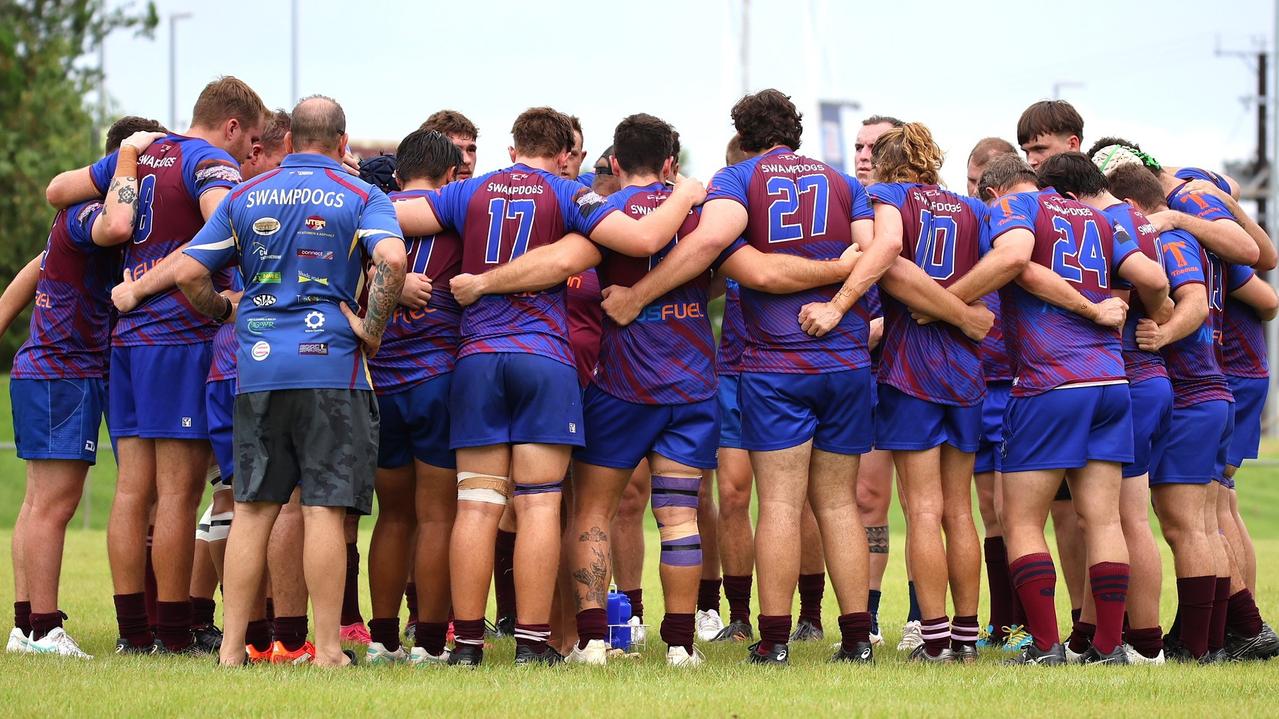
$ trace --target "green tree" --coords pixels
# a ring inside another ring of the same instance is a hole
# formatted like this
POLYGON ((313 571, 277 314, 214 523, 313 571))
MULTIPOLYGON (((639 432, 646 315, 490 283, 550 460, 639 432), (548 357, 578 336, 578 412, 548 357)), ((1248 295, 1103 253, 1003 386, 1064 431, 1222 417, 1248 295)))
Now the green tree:
MULTIPOLYGON (((106 120, 86 99, 100 83, 100 68, 84 61, 108 33, 122 29, 149 35, 158 22, 153 2, 139 9, 131 6, 108 10, 102 0, 0 0, 0 225, 4 239, 0 244, 0 284, 7 284, 15 273, 43 248, 54 213, 44 200, 44 188, 56 173, 92 162, 102 153, 101 139, 106 120)), ((20 319, 0 342, 0 363, 7 369, 16 348, 25 340, 26 322, 20 319)))

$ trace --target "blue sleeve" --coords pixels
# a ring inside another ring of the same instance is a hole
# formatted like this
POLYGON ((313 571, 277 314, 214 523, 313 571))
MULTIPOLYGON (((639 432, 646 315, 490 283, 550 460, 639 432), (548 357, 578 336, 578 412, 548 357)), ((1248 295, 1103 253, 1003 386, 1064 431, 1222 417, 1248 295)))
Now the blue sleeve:
POLYGON ((1215 196, 1204 194, 1187 192, 1182 189, 1174 191, 1169 203, 1172 209, 1178 210, 1205 220, 1212 221, 1223 219, 1234 220, 1234 216, 1226 205, 1215 196))
POLYGON ((100 194, 105 194, 115 173, 118 159, 118 151, 115 151, 97 161, 89 168, 92 181, 100 194))
POLYGON ((1175 290, 1184 285, 1192 283, 1206 284, 1205 274, 1198 242, 1189 234, 1178 232, 1171 232, 1162 234, 1160 244, 1162 249, 1164 264, 1167 269, 1171 290, 1175 290))
POLYGON ((749 183, 755 164, 751 162, 743 162, 722 169, 714 175, 708 188, 705 203, 717 199, 731 199, 748 208, 748 193, 749 183))
POLYGON ((1256 274, 1254 270, 1249 266, 1237 264, 1228 264, 1226 275, 1226 288, 1228 293, 1234 292, 1249 282, 1256 274))
POLYGON ((605 217, 617 208, 601 196, 573 181, 556 178, 552 184, 560 207, 562 211, 566 230, 570 232, 575 232, 588 236, 605 217))
POLYGON ((744 237, 740 237, 731 242, 717 257, 711 265, 712 270, 718 272, 720 266, 732 256, 737 251, 747 246, 748 243, 744 237))
POLYGON ((1112 228, 1113 257, 1112 268, 1117 272, 1119 267, 1132 255, 1141 251, 1135 240, 1121 224, 1114 224, 1112 228))
POLYGON ((192 150, 190 155, 184 155, 182 171, 185 184, 190 196, 197 200, 207 191, 218 188, 230 189, 241 182, 241 175, 238 163, 226 152, 210 145, 200 145, 192 150))
POLYGON ((202 264, 212 273, 216 272, 236 261, 238 257, 238 248, 230 214, 230 197, 229 193, 218 206, 213 215, 191 241, 184 252, 202 264))
POLYGON ((579 183, 588 188, 592 188, 596 173, 592 172, 585 173, 580 173, 577 179, 579 183))
POLYGON ((1191 180, 1195 179, 1204 180, 1211 182, 1224 192, 1231 194, 1231 188, 1228 181, 1221 175, 1217 173, 1193 167, 1185 167, 1178 170, 1175 174, 1177 178, 1185 180, 1191 180))
POLYGON ((96 245, 92 241, 92 227, 104 211, 104 206, 102 202, 95 200, 74 205, 66 210, 66 221, 69 237, 73 245, 82 250, 89 251, 96 249, 96 245))
POLYGON ((357 234, 367 255, 371 258, 375 246, 383 240, 393 238, 402 239, 402 233, 394 206, 383 191, 376 187, 370 187, 368 199, 361 214, 357 234))
POLYGON ((873 219, 874 215, 868 190, 854 177, 844 174, 844 178, 848 182, 852 198, 851 215, 850 220, 854 221, 866 219, 873 219))
POLYGON ((450 183, 438 191, 426 194, 425 198, 430 205, 438 221, 443 227, 452 229, 459 235, 463 233, 463 226, 466 205, 473 192, 475 178, 468 180, 450 183))
POLYGON ((570 209, 568 213, 571 221, 565 224, 572 230, 574 224, 580 224, 582 229, 576 230, 589 237, 603 219, 615 212, 620 210, 629 194, 623 191, 618 192, 607 198, 602 197, 592 191, 580 196, 575 203, 574 209, 570 209), (572 221, 575 216, 581 219, 576 222, 572 221))
POLYGON ((987 223, 989 230, 989 240, 992 244, 1003 234, 1014 229, 1025 229, 1033 233, 1038 210, 1038 202, 1028 194, 1017 194, 1000 198, 990 209, 989 218, 987 223))
POLYGON ((906 191, 904 185, 897 183, 878 183, 864 189, 864 193, 868 195, 871 202, 877 202, 891 205, 900 211, 906 201, 906 191))

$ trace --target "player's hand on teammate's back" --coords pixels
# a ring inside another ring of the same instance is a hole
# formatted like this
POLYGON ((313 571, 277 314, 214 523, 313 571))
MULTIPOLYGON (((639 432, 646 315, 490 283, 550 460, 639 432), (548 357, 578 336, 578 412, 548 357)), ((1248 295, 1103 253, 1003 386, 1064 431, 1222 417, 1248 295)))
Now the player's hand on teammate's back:
POLYGON ((603 289, 601 293, 603 299, 601 305, 605 313, 619 326, 624 326, 632 323, 642 309, 632 288, 615 285, 612 285, 603 289))
POLYGON ((1176 228, 1176 217, 1179 213, 1175 210, 1164 210, 1146 215, 1147 219, 1154 227, 1157 232, 1162 233, 1176 228))
POLYGON ((364 320, 358 315, 344 302, 340 304, 340 308, 357 338, 359 339, 364 348, 366 358, 375 356, 380 348, 381 337, 372 337, 365 332, 364 325, 364 320))
POLYGON ((1099 325, 1116 329, 1122 327, 1126 319, 1128 304, 1118 297, 1110 297, 1094 305, 1095 311, 1093 322, 1099 325))
POLYGON ((161 132, 141 131, 137 131, 124 140, 121 144, 121 147, 128 146, 135 148, 140 155, 143 152, 154 142, 166 136, 166 133, 161 132))
POLYGON ((1199 194, 1211 195, 1224 203, 1230 204, 1234 198, 1228 193, 1224 192, 1212 182, 1201 179, 1196 179, 1188 182, 1184 187, 1184 191, 1199 194))
POLYGON ((137 294, 135 289, 136 285, 129 268, 125 268, 122 277, 122 281, 116 284, 111 291, 112 303, 119 312, 124 313, 130 312, 140 303, 141 299, 137 294))
POLYGON ((816 337, 822 337, 838 325, 845 314, 830 302, 807 303, 801 308, 798 318, 802 328, 807 334, 816 337))
POLYGON ((677 177, 673 192, 672 194, 679 194, 690 198, 693 205, 699 205, 705 200, 706 194, 706 188, 700 180, 681 175, 677 177))
POLYGON ((964 324, 960 328, 969 339, 979 342, 985 338, 993 326, 995 319, 994 313, 989 310, 984 302, 979 301, 971 304, 966 315, 964 324))
POLYGON ((479 275, 467 273, 461 273, 450 279, 450 290, 458 304, 465 307, 475 303, 483 296, 482 283, 479 275))
POLYGON ((1162 349, 1165 344, 1165 339, 1162 326, 1149 319, 1143 318, 1138 320, 1135 336, 1138 347, 1143 351, 1156 352, 1162 349))
POLYGON ((430 279, 423 273, 410 272, 405 274, 405 280, 399 301, 401 305, 414 309, 424 309, 430 302, 433 287, 430 279))

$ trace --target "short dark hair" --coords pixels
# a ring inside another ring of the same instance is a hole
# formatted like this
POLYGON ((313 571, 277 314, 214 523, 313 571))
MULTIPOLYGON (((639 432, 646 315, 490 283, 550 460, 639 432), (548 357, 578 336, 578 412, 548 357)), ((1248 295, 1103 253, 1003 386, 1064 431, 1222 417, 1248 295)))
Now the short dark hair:
POLYGON ((1108 186, 1106 178, 1087 155, 1079 152, 1068 152, 1055 155, 1044 162, 1038 170, 1040 188, 1051 187, 1063 194, 1072 194, 1078 197, 1089 197, 1098 195, 1106 191, 1108 186))
POLYGON ((444 134, 438 131, 418 129, 406 136, 399 145, 396 152, 397 167, 396 172, 402 183, 417 180, 440 180, 450 168, 454 168, 462 163, 462 154, 455 144, 444 134))
POLYGON ((434 130, 444 134, 473 139, 477 138, 479 133, 477 127, 462 113, 448 109, 435 112, 424 121, 419 129, 428 130, 434 130))
POLYGON ((568 117, 572 130, 583 137, 583 143, 584 141, 584 134, 581 123, 580 118, 574 115, 569 115, 568 117))
POLYGON ((124 140, 136 132, 143 131, 168 133, 169 131, 156 120, 135 116, 125 116, 116 121, 107 131, 105 146, 105 153, 109 154, 117 150, 124 140))
POLYGON ((1039 136, 1045 134, 1074 135, 1082 141, 1083 137, 1084 122, 1081 116, 1069 102, 1062 100, 1043 100, 1030 105, 1020 116, 1017 126, 1017 140, 1020 145, 1024 145, 1039 136))
POLYGON ((1017 149, 1010 143, 1000 137, 988 137, 979 140, 970 153, 968 161, 981 167, 988 163, 992 157, 999 154, 1016 153, 1017 149))
POLYGON ((271 152, 283 147, 285 135, 291 130, 291 115, 283 109, 277 109, 269 114, 259 142, 266 151, 271 152))
POLYGON ((1028 183, 1038 186, 1038 178, 1034 171, 1027 162, 1015 154, 1001 154, 994 157, 986 164, 978 183, 978 196, 986 200, 992 197, 991 190, 1003 190, 1022 183, 1028 183))
POLYGON ((868 117, 862 121, 862 126, 867 126, 886 123, 895 128, 899 128, 906 124, 904 121, 892 116, 880 115, 876 114, 868 117))
POLYGON ((674 161, 678 163, 681 150, 680 133, 672 127, 671 134, 672 132, 672 145, 671 156, 674 161))
POLYGON ((616 127, 613 140, 614 155, 620 167, 627 172, 633 174, 647 171, 656 174, 661 172, 663 165, 672 155, 672 127, 664 121, 654 116, 641 113, 626 117, 616 127))
POLYGON ((755 153, 780 145, 795 150, 799 150, 802 134, 802 114, 787 95, 778 90, 769 88, 742 98, 732 107, 731 117, 740 137, 741 148, 747 152, 755 153))
POLYGON ((243 81, 231 76, 222 76, 206 85, 199 95, 193 110, 191 125, 208 128, 215 128, 230 119, 237 119, 245 128, 261 126, 269 111, 257 93, 243 81))
POLYGON ((554 157, 571 149, 574 142, 571 122, 567 116, 550 107, 534 107, 525 111, 518 116, 511 129, 515 148, 517 153, 532 157, 554 157))
POLYGON ((1152 210, 1160 208, 1167 203, 1160 182, 1152 173, 1141 167, 1130 164, 1119 166, 1109 174, 1108 179, 1111 192, 1117 197, 1137 205, 1139 209, 1152 210))
POLYGON ((342 135, 346 134, 346 119, 343 109, 334 99, 321 95, 313 95, 300 100, 291 114, 291 132, 295 151, 302 151, 302 148, 318 148, 326 150, 336 150, 342 135))

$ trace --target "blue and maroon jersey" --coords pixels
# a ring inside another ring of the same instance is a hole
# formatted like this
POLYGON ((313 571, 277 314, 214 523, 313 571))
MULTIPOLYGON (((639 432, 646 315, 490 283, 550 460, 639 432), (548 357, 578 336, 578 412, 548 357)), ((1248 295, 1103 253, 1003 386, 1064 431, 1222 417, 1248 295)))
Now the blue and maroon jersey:
MULTIPOLYGON (((707 309, 711 272, 705 272, 649 303, 629 325, 619 327, 609 319, 605 321, 595 384, 609 394, 623 400, 641 404, 684 404, 707 399, 716 392, 715 343, 707 309)), ((674 238, 652 257, 631 257, 602 248, 604 258, 598 268, 601 284, 629 287, 638 282, 673 250, 680 237, 686 237, 696 229, 700 212, 691 211, 674 238)), ((670 189, 659 182, 645 186, 628 186, 609 196, 605 204, 638 219, 648 214, 670 196, 670 189)), ((711 267, 715 267, 746 243, 739 239, 723 252, 711 267)))
POLYGON ((984 378, 987 384, 999 382, 1011 382, 1014 375, 1003 332, 1003 318, 1000 293, 996 291, 985 296, 983 300, 987 307, 994 315, 994 322, 990 330, 979 346, 984 378))
MULTIPOLYGON (((820 162, 780 148, 720 170, 711 182, 705 201, 730 199, 744 206, 748 214, 746 241, 762 253, 779 252, 816 260, 836 260, 852 242, 851 221, 874 218, 864 189, 858 181, 820 162)), ((841 286, 835 284, 787 295, 774 295, 742 287, 741 300, 748 336, 742 363, 742 371, 808 374, 862 368, 870 364, 867 349, 867 315, 864 304, 858 303, 829 334, 819 338, 806 334, 797 319, 801 308, 808 303, 830 301, 841 286)))
MULTIPOLYGON (((1167 376, 1162 358, 1158 352, 1149 352, 1139 349, 1136 342, 1136 329, 1138 320, 1150 317, 1138 294, 1133 291, 1128 300, 1129 307, 1122 335, 1122 351, 1129 383, 1137 383, 1154 378, 1167 376)), ((1159 233, 1140 211, 1128 204, 1121 202, 1101 210, 1116 228, 1122 228, 1135 242, 1144 255, 1163 266, 1162 254, 1159 245, 1159 233)), ((1115 288, 1129 289, 1128 284, 1116 277, 1115 288)))
POLYGON ((1204 284, 1210 310, 1203 326, 1186 337, 1163 348, 1162 352, 1174 391, 1174 406, 1180 408, 1212 400, 1234 401, 1220 366, 1220 340, 1222 324, 1223 263, 1217 256, 1205 250, 1191 234, 1181 230, 1171 230, 1161 234, 1160 239, 1171 287, 1175 289, 1191 283, 1204 284))
MULTIPOLYGON (((858 302, 866 314, 868 322, 884 316, 883 307, 878 284, 870 286, 858 302)), ((883 343, 881 334, 881 340, 870 352, 871 367, 874 374, 878 373, 883 352, 883 343)))
POLYGON ((569 340, 572 347, 580 385, 584 388, 590 384, 598 364, 603 330, 603 316, 601 286, 596 270, 592 268, 568 278, 566 297, 569 327, 569 340))
MULTIPOLYGON (((236 355, 238 348, 235 323, 225 323, 219 327, 213 339, 211 364, 207 382, 214 382, 237 378, 236 355)), ((242 278, 238 267, 233 267, 231 289, 238 292, 242 292, 244 288, 242 278)), ((261 331, 254 331, 256 327, 250 327, 253 334, 260 335, 261 331)))
MULTIPOLYGON (((132 241, 124 248, 124 265, 136 279, 194 237, 205 223, 200 207, 200 196, 215 188, 230 189, 241 181, 238 163, 227 153, 200 139, 171 134, 150 146, 137 160, 139 208, 132 241)), ((130 312, 121 314, 116 325, 112 342, 114 346, 173 345, 212 341, 219 324, 192 308, 180 290, 175 287, 151 297, 130 312)), ((100 192, 105 192, 116 169, 117 153, 112 153, 90 167, 92 179, 100 192)), ((230 275, 224 272, 215 276, 215 285, 219 291, 229 287, 230 275)))
POLYGON ((1177 170, 1175 175, 1178 179, 1187 180, 1193 180, 1197 179, 1204 180, 1211 182, 1224 192, 1231 194, 1231 188, 1229 182, 1221 175, 1215 172, 1193 167, 1185 167, 1177 170))
POLYGON ((1269 374, 1264 325, 1252 307, 1229 296, 1256 276, 1252 268, 1241 265, 1229 265, 1226 274, 1222 367, 1224 373, 1230 376, 1250 378, 1268 378, 1269 374))
MULTIPOLYGON (((476 275, 507 263, 531 249, 550 244, 573 232, 588 234, 608 212, 602 209, 602 199, 580 184, 519 163, 511 167, 447 185, 440 192, 426 195, 440 223, 462 237, 462 272, 476 275)), ((485 296, 463 311, 458 358, 479 353, 523 353, 541 355, 574 367, 574 356, 569 340, 565 283, 530 293, 485 296)))
POLYGON ((1234 216, 1228 207, 1216 197, 1207 194, 1191 192, 1186 189, 1186 182, 1173 189, 1166 197, 1168 206, 1172 209, 1196 216, 1201 219, 1212 221, 1223 219, 1234 221, 1234 216))
MULTIPOLYGON (((883 294, 882 299, 884 314, 883 351, 877 380, 913 397, 940 404, 971 406, 981 401, 986 388, 977 344, 968 338, 956 327, 942 322, 920 325, 912 318, 909 307, 890 294, 883 294)), ((892 206, 900 212, 903 225, 902 257, 912 261, 942 287, 950 287, 976 265, 988 244, 983 238, 988 210, 979 200, 959 196, 936 186, 911 183, 878 183, 867 190, 873 202, 892 206)))
POLYGON ((736 281, 727 278, 725 286, 724 308, 721 326, 721 335, 716 360, 717 374, 735 376, 740 374, 742 357, 744 352, 747 332, 741 308, 740 287, 736 281))
MULTIPOLYGON (((1126 380, 1119 333, 1096 324, 1076 314, 1042 301, 1013 282, 1001 289, 1005 339, 1016 373, 1012 389, 1013 396, 1032 396, 1069 384, 1126 380)), ((990 235, 992 243, 1011 229, 1027 229, 1036 237, 1031 261, 1052 269, 1091 302, 1101 302, 1110 296, 1116 270, 1129 256, 1140 251, 1125 231, 1115 231, 1105 216, 1090 207, 1064 197, 1051 189, 1004 196, 990 208, 990 235)))
POLYGON ((92 226, 104 210, 103 204, 96 200, 71 206, 58 212, 52 225, 41 264, 29 329, 29 337, 14 357, 11 377, 18 379, 100 378, 105 376, 111 317, 110 289, 120 273, 120 253, 118 248, 99 247, 91 241, 92 226))
MULTIPOLYGON (((397 304, 386 326, 379 352, 368 360, 375 391, 380 394, 392 393, 452 371, 460 338, 462 311, 449 289, 449 283, 460 271, 462 260, 462 247, 460 237, 450 229, 431 236, 406 238, 408 272, 426 275, 432 284, 431 298, 425 308, 414 309, 397 304)), ((394 202, 426 197, 431 191, 411 190, 391 193, 388 197, 394 202)))

